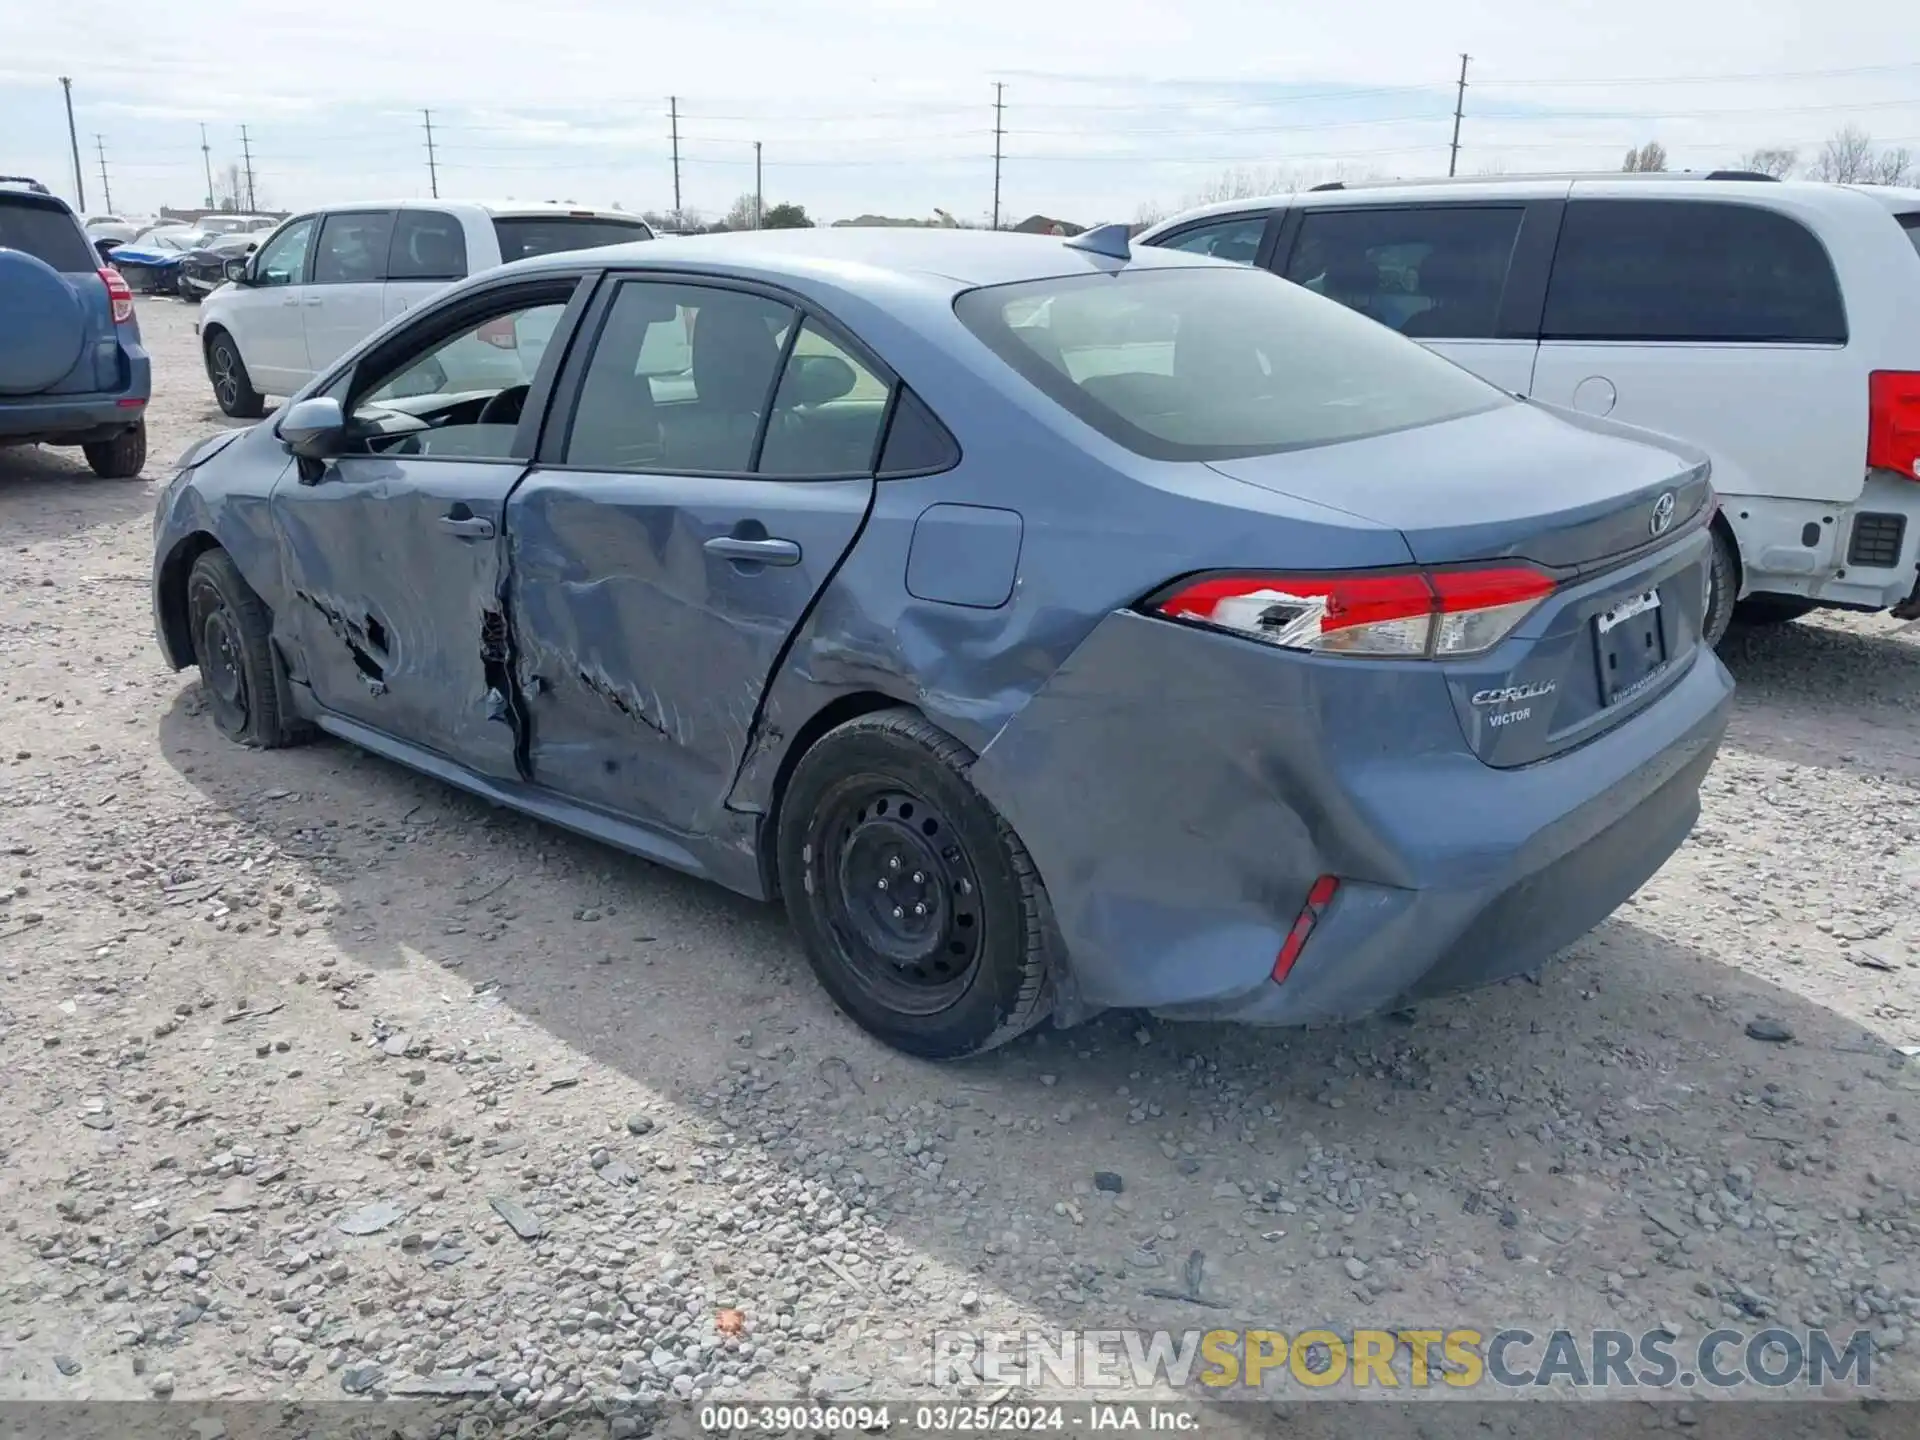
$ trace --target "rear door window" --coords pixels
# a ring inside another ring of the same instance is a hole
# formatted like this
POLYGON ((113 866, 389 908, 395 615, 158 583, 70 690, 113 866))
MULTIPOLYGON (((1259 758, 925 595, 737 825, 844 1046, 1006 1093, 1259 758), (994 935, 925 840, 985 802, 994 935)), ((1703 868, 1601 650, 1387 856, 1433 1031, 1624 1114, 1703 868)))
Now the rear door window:
POLYGON ((101 266, 98 254, 88 243, 74 218, 62 207, 19 196, 0 196, 0 248, 12 249, 32 256, 57 271, 68 273, 93 272, 101 266))
POLYGON ((1233 216, 1183 231, 1177 235, 1155 243, 1163 248, 1179 250, 1243 264, 1253 264, 1257 258, 1261 241, 1269 217, 1263 212, 1258 214, 1233 216))
POLYGON ((494 222, 503 263, 566 251, 598 248, 652 238, 652 233, 645 223, 587 216, 562 216, 503 217, 494 222))
POLYGON ((1494 337, 1511 258, 1524 213, 1522 207, 1423 206, 1419 207, 1305 211, 1285 274, 1288 279, 1409 336, 1424 339, 1494 337))
POLYGON ((1826 251, 1810 230, 1784 214, 1750 205, 1702 201, 1576 200, 1568 204, 1546 298, 1542 327, 1543 340, 1741 343, 1845 343, 1848 328, 1837 279, 1826 251))
POLYGON ((393 211, 356 211, 329 214, 324 219, 314 260, 311 284, 343 284, 377 282, 386 279, 386 265, 396 218, 393 211))
POLYGON ((455 216, 440 211, 407 209, 400 211, 394 225, 387 263, 387 279, 397 281, 450 281, 464 278, 467 273, 467 253, 463 226, 455 216))

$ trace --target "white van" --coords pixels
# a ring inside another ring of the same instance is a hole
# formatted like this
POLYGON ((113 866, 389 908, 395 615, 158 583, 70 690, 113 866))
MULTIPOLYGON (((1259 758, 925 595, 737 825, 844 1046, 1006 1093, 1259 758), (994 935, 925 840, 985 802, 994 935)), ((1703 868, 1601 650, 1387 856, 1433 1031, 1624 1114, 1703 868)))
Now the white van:
MULTIPOLYGON (((196 323, 207 371, 220 409, 236 418, 257 418, 265 412, 265 396, 290 396, 342 354, 394 316, 472 273, 533 256, 653 239, 645 222, 624 212, 547 204, 412 200, 346 205, 292 217, 263 239, 250 258, 229 264, 230 281, 205 299, 196 323)), ((507 329, 477 334, 440 358, 480 390, 528 380, 547 336, 507 329)))
POLYGON ((1220 203, 1150 227, 1138 240, 1262 266, 1371 316, 1519 396, 1667 433, 1707 451, 1722 504, 1708 638, 1718 641, 1738 601, 1743 620, 1789 620, 1820 606, 1920 615, 1920 201, 1920 190, 1778 181, 1745 172, 1533 177, 1324 186, 1296 195, 1220 203))

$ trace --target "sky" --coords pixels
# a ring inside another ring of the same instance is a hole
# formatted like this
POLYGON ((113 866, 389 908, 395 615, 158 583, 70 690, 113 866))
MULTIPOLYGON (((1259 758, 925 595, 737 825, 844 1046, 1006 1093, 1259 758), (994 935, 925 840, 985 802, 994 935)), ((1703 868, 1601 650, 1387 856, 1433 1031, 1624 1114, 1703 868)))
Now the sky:
POLYGON ((1844 124, 1920 154, 1920 58, 1920 15, 1920 8, 1872 0, 1614 1, 1561 11, 1520 0, 1370 0, 1361 6, 1226 0, 1177 7, 1140 0, 787 0, 700 0, 672 5, 599 0, 341 0, 311 10, 183 0, 120 16, 105 42, 97 10, 0 0, 0 173, 29 174, 76 198, 60 76, 71 77, 87 210, 103 213, 102 151, 115 210, 135 214, 204 203, 208 163, 218 176, 252 150, 256 204, 281 209, 431 193, 423 110, 431 110, 442 197, 544 199, 662 211, 675 203, 668 96, 679 99, 682 205, 715 217, 754 185, 754 141, 761 142, 765 203, 798 202, 818 221, 876 213, 985 222, 993 210, 996 83, 1004 87, 1000 214, 1008 224, 1034 212, 1091 223, 1177 210, 1237 171, 1273 189, 1328 179, 1446 174, 1460 52, 1470 53, 1459 173, 1617 169, 1628 146, 1658 139, 1676 169, 1727 166, 1756 146, 1796 146, 1806 160, 1844 124))

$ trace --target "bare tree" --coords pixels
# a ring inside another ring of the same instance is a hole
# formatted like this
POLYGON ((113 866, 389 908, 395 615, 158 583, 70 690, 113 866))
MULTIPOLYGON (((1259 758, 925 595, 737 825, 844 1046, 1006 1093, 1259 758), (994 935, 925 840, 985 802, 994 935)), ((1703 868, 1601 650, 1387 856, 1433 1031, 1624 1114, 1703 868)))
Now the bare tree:
POLYGON ((731 231, 750 230, 756 228, 757 208, 755 194, 748 192, 737 197, 715 228, 731 231))
POLYGON ((1136 211, 1134 223, 1141 230, 1156 224, 1169 217, 1169 210, 1158 201, 1145 201, 1140 204, 1136 211))
POLYGON ((1809 173, 1812 179, 1840 183, 1860 183, 1868 181, 1873 169, 1875 159, 1871 137, 1858 127, 1848 125, 1825 142, 1809 173))
POLYGON ((1331 166, 1305 164, 1296 166, 1240 167, 1221 172, 1215 179, 1188 195, 1183 203, 1183 208, 1225 201, 1295 193, 1323 183, 1376 178, 1374 172, 1356 173, 1341 163, 1331 166))
POLYGON ((1664 148, 1658 141, 1650 141, 1639 147, 1628 150, 1621 168, 1624 173, 1644 173, 1665 172, 1668 168, 1668 157, 1664 148))
POLYGON ((1870 168, 1869 179, 1870 183, 1893 186, 1908 184, 1913 177, 1914 171, 1911 154, 1906 147, 1895 147, 1881 152, 1875 156, 1870 168))
POLYGON ((1740 159, 1738 168, 1750 172, 1764 174, 1783 179, 1792 173, 1798 163, 1798 150, 1787 147, 1761 147, 1749 152, 1740 159))
MULTIPOLYGON (((246 176, 243 166, 238 162, 229 162, 215 172, 212 202, 217 211, 238 212, 248 208, 249 196, 246 176)), ((261 187, 255 180, 253 204, 266 204, 259 197, 261 187)))

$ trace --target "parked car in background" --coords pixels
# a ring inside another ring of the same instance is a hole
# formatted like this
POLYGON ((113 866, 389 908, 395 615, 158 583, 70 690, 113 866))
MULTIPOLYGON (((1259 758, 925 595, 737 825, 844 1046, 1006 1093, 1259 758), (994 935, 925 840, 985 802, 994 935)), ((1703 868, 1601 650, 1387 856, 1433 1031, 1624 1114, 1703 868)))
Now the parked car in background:
MULTIPOLYGON (((264 238, 250 260, 228 266, 231 283, 206 298, 198 324, 205 363, 219 406, 232 417, 253 418, 265 413, 265 396, 290 394, 379 327, 461 278, 527 257, 653 238, 645 222, 622 212, 530 203, 491 204, 432 200, 356 204, 295 216, 264 238)), ((473 337, 438 360, 475 389, 529 380, 545 339, 536 316, 520 325, 473 337)))
POLYGON ((237 231, 223 234, 211 234, 203 237, 201 243, 181 256, 175 275, 175 290, 183 299, 198 301, 228 283, 227 269, 229 262, 244 259, 256 249, 260 238, 259 232, 237 231))
POLYGON ((140 227, 120 217, 111 215, 94 215, 86 218, 83 223, 89 238, 97 242, 101 240, 111 240, 124 243, 132 240, 140 227))
POLYGON ((192 227, 210 235, 246 234, 258 236, 277 227, 282 222, 275 217, 258 215, 210 213, 191 223, 192 227))
POLYGON ((1288 1025, 1359 1014, 1528 971, 1603 919, 1683 843, 1728 717, 1732 682, 1702 637, 1713 495, 1698 451, 1608 422, 1534 407, 1274 275, 1127 242, 1114 226, 1071 241, 931 228, 762 231, 561 254, 474 277, 341 353, 275 418, 191 450, 158 501, 153 602, 165 660, 199 667, 211 722, 234 741, 272 747, 316 727, 486 797, 760 898, 782 897, 819 979, 847 1013, 889 1044, 932 1058, 980 1052, 1055 1014, 1065 1024, 1107 1007, 1288 1025), (414 383, 467 341, 520 326, 551 337, 532 377, 489 392, 414 383))
POLYGON ((1736 608, 1750 621, 1791 619, 1822 606, 1920 616, 1920 190, 1792 182, 1732 173, 1527 177, 1320 187, 1305 194, 1216 204, 1149 228, 1140 242, 1267 267, 1413 338, 1517 395, 1682 437, 1708 451, 1723 509, 1716 521, 1715 593, 1707 631, 1716 641, 1736 608))
POLYGON ((200 247, 206 238, 204 232, 176 227, 153 227, 134 240, 117 245, 111 252, 114 263, 135 293, 177 294, 180 267, 185 256, 200 247))
POLYGON ((149 358, 141 342, 133 297, 122 276, 103 263, 73 211, 39 184, 19 177, 0 177, 0 446, 24 444, 78 445, 95 473, 105 478, 132 478, 140 473, 146 454, 145 412, 151 385, 149 358))

